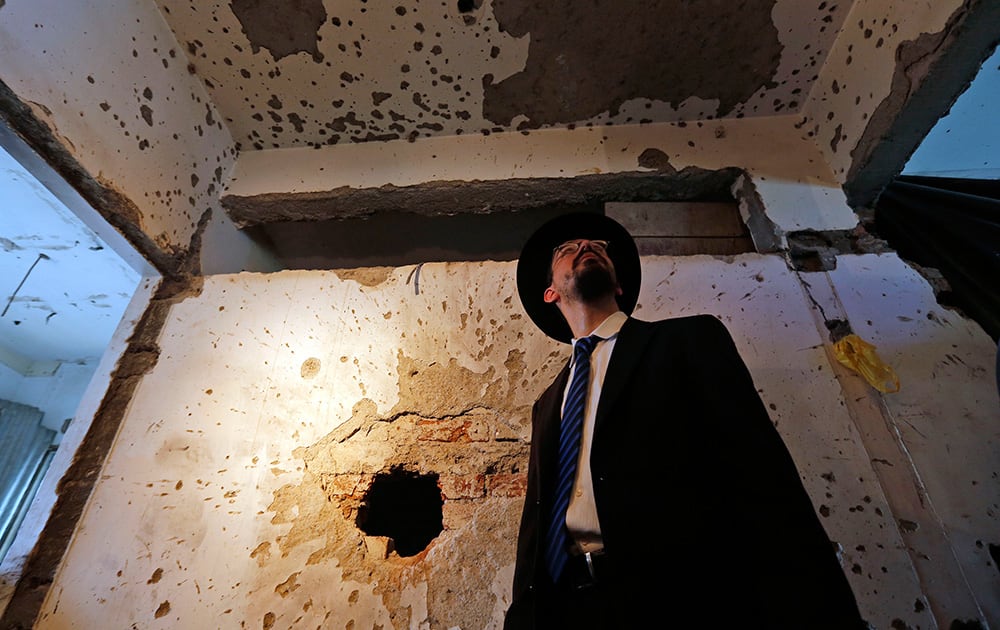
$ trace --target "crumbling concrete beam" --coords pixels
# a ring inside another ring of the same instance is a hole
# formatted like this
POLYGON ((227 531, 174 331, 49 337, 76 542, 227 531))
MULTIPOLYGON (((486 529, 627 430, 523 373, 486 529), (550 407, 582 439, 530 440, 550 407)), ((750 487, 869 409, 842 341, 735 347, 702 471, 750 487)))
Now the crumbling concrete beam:
POLYGON ((221 202, 232 221, 241 228, 286 221, 314 221, 355 218, 390 212, 406 212, 432 216, 518 211, 544 207, 555 204, 578 205, 602 202, 701 200, 731 199, 730 188, 742 170, 734 168, 712 170, 691 167, 669 173, 631 172, 583 175, 570 178, 533 178, 481 181, 434 181, 406 186, 385 185, 371 188, 338 187, 327 191, 269 193, 247 196, 229 194, 222 197, 221 202))

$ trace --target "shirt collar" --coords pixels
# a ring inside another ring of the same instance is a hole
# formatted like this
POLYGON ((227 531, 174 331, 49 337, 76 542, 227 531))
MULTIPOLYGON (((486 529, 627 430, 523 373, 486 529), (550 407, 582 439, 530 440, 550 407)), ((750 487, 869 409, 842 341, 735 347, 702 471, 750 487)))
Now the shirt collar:
MULTIPOLYGON (((584 336, 596 335, 603 339, 609 339, 617 335, 628 317, 623 311, 617 311, 609 316, 590 333, 584 336)), ((577 339, 573 339, 573 345, 575 346, 577 339)))

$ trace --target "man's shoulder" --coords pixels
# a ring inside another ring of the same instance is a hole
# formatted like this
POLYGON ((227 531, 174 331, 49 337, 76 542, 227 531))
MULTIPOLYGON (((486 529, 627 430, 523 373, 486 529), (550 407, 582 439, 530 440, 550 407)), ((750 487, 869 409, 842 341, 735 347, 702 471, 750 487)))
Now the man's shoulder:
POLYGON ((725 331, 726 327, 718 317, 710 314, 695 314, 695 315, 667 318, 649 321, 630 317, 622 329, 631 328, 637 330, 677 332, 698 331, 725 331))

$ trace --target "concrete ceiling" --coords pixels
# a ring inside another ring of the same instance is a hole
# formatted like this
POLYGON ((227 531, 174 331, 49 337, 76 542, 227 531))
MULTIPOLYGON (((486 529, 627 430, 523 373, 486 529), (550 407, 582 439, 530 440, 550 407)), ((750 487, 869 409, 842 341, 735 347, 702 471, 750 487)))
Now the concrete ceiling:
POLYGON ((324 146, 325 145, 564 127, 765 116, 795 113, 806 98, 851 7, 850 1, 746 0, 739 2, 664 0, 631 3, 554 0, 532 3, 515 0, 449 0, 429 2, 324 2, 320 0, 250 0, 173 2, 158 0, 162 13, 189 59, 189 71, 201 77, 240 150, 324 146))

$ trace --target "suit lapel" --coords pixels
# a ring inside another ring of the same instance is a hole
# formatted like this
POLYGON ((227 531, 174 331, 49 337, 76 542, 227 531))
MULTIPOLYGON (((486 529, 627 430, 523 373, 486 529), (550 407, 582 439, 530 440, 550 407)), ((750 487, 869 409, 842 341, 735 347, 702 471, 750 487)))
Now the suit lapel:
POLYGON ((558 456, 558 445, 560 436, 561 406, 569 374, 569 361, 540 399, 537 420, 542 424, 537 430, 539 453, 541 454, 539 462, 540 480, 543 488, 548 487, 548 483, 554 473, 558 456))
POLYGON ((622 392, 632 373, 638 364, 646 347, 653 328, 640 320, 635 320, 630 317, 623 325, 619 332, 604 380, 595 420, 595 434, 599 431, 607 416, 609 411, 622 392))

